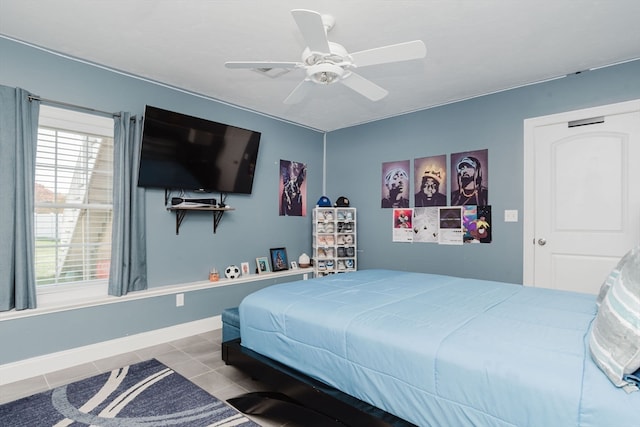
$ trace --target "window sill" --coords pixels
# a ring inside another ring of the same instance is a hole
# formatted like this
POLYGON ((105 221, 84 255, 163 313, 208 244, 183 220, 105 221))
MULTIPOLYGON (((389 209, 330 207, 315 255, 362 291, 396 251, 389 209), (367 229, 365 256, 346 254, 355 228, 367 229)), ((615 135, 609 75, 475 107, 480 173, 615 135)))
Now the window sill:
POLYGON ((106 287, 101 295, 94 295, 94 293, 88 293, 72 299, 62 298, 62 294, 55 298, 56 292, 38 296, 38 305, 37 309, 15 310, 0 313, 0 322, 5 321, 77 309, 155 297, 180 293, 189 292, 224 286, 232 286, 238 284, 274 278, 301 275, 305 281, 313 272, 313 268, 309 267, 260 274, 252 274, 234 279, 221 279, 216 282, 203 281, 152 288, 142 291, 133 292, 121 297, 106 295, 106 287))

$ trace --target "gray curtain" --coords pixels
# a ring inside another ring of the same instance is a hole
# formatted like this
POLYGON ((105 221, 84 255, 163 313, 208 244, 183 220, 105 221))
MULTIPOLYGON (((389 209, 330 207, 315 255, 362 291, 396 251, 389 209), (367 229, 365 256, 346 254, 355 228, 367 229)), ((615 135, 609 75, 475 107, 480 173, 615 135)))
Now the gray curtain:
POLYGON ((17 310, 36 308, 36 292, 34 259, 35 255, 34 208, 35 160, 36 155, 39 103, 28 101, 29 93, 22 89, 0 86, 0 307, 0 311, 17 310))
POLYGON ((120 296, 124 295, 131 291, 143 290, 147 288, 146 249, 145 202, 144 189, 137 187, 138 172, 141 140, 140 129, 140 123, 129 113, 122 112, 119 117, 115 117, 114 140, 114 161, 113 210, 114 214, 112 228, 112 250, 109 283, 109 295, 120 296))

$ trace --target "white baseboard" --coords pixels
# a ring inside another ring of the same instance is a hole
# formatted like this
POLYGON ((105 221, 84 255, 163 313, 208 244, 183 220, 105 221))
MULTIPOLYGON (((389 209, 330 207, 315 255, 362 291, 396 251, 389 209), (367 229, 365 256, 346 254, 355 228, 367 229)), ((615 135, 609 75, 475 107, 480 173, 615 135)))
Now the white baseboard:
POLYGON ((183 338, 190 336, 222 328, 221 315, 213 317, 125 337, 45 355, 6 364, 0 366, 0 385, 3 385, 41 375, 106 358, 183 338))

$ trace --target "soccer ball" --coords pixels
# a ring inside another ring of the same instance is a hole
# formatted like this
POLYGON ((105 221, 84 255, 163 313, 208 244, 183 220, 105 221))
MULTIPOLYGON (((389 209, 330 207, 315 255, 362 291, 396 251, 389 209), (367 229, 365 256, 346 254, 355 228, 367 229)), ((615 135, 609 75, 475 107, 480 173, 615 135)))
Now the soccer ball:
POLYGON ((226 278, 230 279, 234 279, 240 277, 241 273, 240 269, 235 265, 229 265, 225 270, 225 274, 226 278))

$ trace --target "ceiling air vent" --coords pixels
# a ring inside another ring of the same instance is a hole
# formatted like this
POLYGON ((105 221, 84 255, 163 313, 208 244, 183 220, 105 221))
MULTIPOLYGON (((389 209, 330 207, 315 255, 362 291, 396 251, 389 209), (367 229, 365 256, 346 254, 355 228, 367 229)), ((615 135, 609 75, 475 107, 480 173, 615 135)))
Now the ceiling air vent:
POLYGON ((252 70, 264 75, 265 75, 271 78, 276 78, 287 73, 291 71, 290 69, 272 68, 252 68, 252 70))

